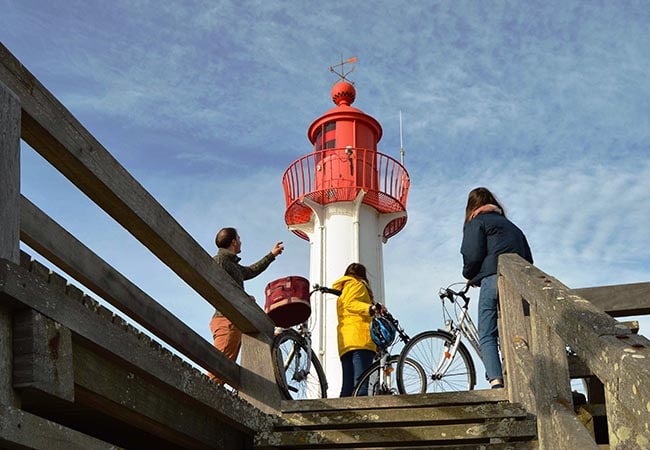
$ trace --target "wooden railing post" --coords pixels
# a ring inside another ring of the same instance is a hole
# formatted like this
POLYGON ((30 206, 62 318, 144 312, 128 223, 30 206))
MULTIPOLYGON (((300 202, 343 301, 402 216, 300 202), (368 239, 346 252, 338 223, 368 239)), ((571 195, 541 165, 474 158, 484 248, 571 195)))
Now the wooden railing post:
POLYGON ((521 401, 537 418, 538 441, 540 449, 574 448, 583 450, 597 448, 595 441, 575 415, 572 406, 566 344, 571 342, 566 335, 560 336, 566 325, 561 313, 567 306, 564 298, 557 292, 562 285, 517 255, 509 254, 499 256, 499 290, 503 320, 503 342, 508 376, 507 381, 511 401, 521 401), (530 315, 530 332, 527 340, 522 305, 522 298, 528 302, 530 315))
POLYGON ((242 337, 242 346, 241 363, 242 369, 240 382, 241 386, 240 391, 245 399, 258 408, 267 413, 277 413, 280 409, 280 401, 281 399, 280 390, 276 383, 271 355, 270 342, 266 336, 262 333, 254 334, 246 334, 244 333, 242 337))
POLYGON ((510 401, 523 404, 529 411, 535 411, 537 407, 535 399, 531 389, 531 381, 533 361, 530 344, 530 327, 529 318, 524 313, 524 301, 521 296, 503 276, 498 276, 498 288, 500 308, 500 339, 504 362, 504 373, 510 401))
MULTIPOLYGON (((20 207, 20 146, 21 108, 19 100, 4 84, 0 82, 0 259, 5 259, 15 263, 19 263, 20 207)), ((18 400, 14 393, 11 382, 12 378, 12 333, 11 318, 9 312, 0 300, 0 404, 18 406, 18 400)))
POLYGON ((20 208, 20 118, 21 110, 19 100, 4 84, 0 83, 0 214, 0 258, 9 260, 15 263, 19 263, 20 208))

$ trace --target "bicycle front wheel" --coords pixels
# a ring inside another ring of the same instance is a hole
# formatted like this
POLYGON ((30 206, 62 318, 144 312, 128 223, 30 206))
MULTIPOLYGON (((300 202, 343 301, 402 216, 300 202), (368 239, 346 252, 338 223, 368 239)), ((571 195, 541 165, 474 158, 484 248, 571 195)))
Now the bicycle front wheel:
POLYGON ((459 391, 473 389, 476 383, 476 374, 474 364, 469 352, 462 342, 459 342, 456 353, 452 356, 453 337, 447 333, 440 331, 428 331, 419 334, 409 341, 401 353, 400 360, 397 370, 397 380, 400 391, 404 393, 413 393, 412 388, 408 388, 409 374, 410 370, 406 360, 415 361, 424 370, 426 382, 424 393, 459 391))
POLYGON ((325 375, 321 365, 316 355, 307 344, 302 336, 293 330, 286 330, 274 338, 272 349, 272 357, 276 381, 284 397, 289 400, 327 398, 327 384, 325 375))
POLYGON ((400 355, 393 355, 389 357, 387 369, 382 370, 380 361, 373 363, 361 376, 353 391, 352 396, 360 396, 360 392, 364 391, 364 384, 367 384, 367 396, 390 395, 396 395, 400 393, 424 393, 426 390, 426 375, 423 368, 415 361, 408 359, 405 360, 404 383, 407 390, 406 392, 399 390, 397 383, 395 370, 400 362, 400 355))

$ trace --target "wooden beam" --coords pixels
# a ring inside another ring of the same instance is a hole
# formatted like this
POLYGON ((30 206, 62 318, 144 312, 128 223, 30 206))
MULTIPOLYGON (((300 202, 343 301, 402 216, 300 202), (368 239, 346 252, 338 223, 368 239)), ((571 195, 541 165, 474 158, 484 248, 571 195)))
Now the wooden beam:
POLYGON ((0 447, 4 448, 29 449, 39 450, 43 449, 58 450, 120 450, 117 447, 61 425, 13 407, 0 405, 0 447))
POLYGON ((70 331, 66 328, 31 309, 24 309, 16 312, 14 316, 14 335, 13 346, 14 354, 13 385, 16 390, 36 390, 70 402, 74 401, 74 392, 72 354, 72 341, 70 331))
MULTIPOLYGON (((650 341, 642 336, 633 334, 629 328, 621 324, 569 289, 559 281, 526 262, 518 256, 510 254, 499 256, 499 273, 504 276, 517 292, 531 304, 531 320, 533 315, 561 338, 562 343, 570 346, 605 385, 607 394, 607 413, 620 410, 630 412, 619 416, 625 416, 625 420, 615 421, 610 429, 610 439, 614 429, 624 435, 626 430, 634 430, 634 438, 650 444, 650 417, 647 413, 647 400, 650 396, 650 341)), ((612 417, 619 417, 617 412, 612 417)))
MULTIPOLYGON (((597 450, 599 447, 592 436, 569 405, 563 402, 553 401, 550 410, 552 426, 547 426, 548 430, 542 435, 538 434, 539 449, 564 449, 597 450)), ((538 422, 538 432, 539 430, 539 420, 538 422)))
POLYGON ((456 405, 474 405, 490 403, 501 403, 509 400, 504 389, 477 390, 453 392, 439 392, 426 394, 386 396, 376 397, 370 396, 362 397, 329 398, 325 399, 287 400, 282 402, 282 413, 326 411, 349 410, 357 411, 377 408, 378 406, 397 409, 415 407, 438 407, 456 405))
POLYGON ((453 421, 469 423, 474 421, 479 422, 505 418, 515 418, 522 420, 529 418, 529 412, 520 405, 508 403, 483 403, 479 404, 463 404, 443 406, 432 406, 410 405, 404 408, 387 408, 380 405, 373 409, 354 409, 347 411, 341 409, 320 411, 305 411, 298 413, 291 413, 283 411, 282 420, 275 426, 274 430, 291 429, 297 427, 308 427, 313 430, 331 428, 333 423, 340 428, 359 428, 380 423, 384 426, 402 426, 426 422, 431 425, 453 421))
MULTIPOLYGON (((204 450, 216 448, 245 448, 244 443, 247 439, 252 441, 252 433, 246 434, 239 429, 225 423, 213 415, 201 404, 181 395, 170 395, 167 389, 152 381, 150 377, 105 359, 89 349, 74 342, 74 378, 78 397, 77 406, 88 407, 145 432, 156 436, 183 449, 204 450)), ((97 424, 97 428, 101 428, 102 424, 97 424)))
POLYGON ((266 413, 273 414, 279 410, 282 397, 276 381, 273 365, 274 363, 269 346, 261 339, 257 336, 249 334, 242 334, 241 366, 245 369, 241 371, 240 385, 242 386, 241 396, 245 399, 258 408, 266 413), (274 386, 274 388, 267 389, 263 386, 274 386))
POLYGON ((255 439, 255 449, 276 449, 280 445, 284 448, 359 448, 359 443, 364 443, 364 448, 481 448, 477 441, 504 438, 504 439, 521 440, 535 436, 535 421, 524 421, 509 419, 504 419, 477 424, 453 424, 399 427, 373 427, 333 430, 304 430, 264 433, 258 434, 255 439), (448 444, 453 441, 454 446, 444 446, 439 444, 448 444))
MULTIPOLYGON (((19 100, 15 94, 0 81, 0 257, 19 264, 20 196, 20 112, 21 108, 19 100)), ((6 405, 19 406, 19 401, 12 388, 11 378, 13 361, 12 352, 12 333, 11 316, 4 306, 0 297, 0 405, 6 405)))
POLYGON ((0 225, 0 257, 18 263, 19 259, 20 196, 20 129, 21 125, 20 114, 21 107, 18 97, 6 86, 0 80, 0 225))
POLYGON ((0 43, 0 82, 4 82, 19 98, 22 109, 22 138, 92 200, 128 231, 210 303, 220 310, 245 333, 261 333, 270 339, 273 334, 273 324, 260 307, 249 301, 248 297, 180 225, 81 124, 4 46, 0 43))
POLYGON ((21 211, 21 240, 115 307, 140 324, 149 331, 190 358, 193 362, 214 373, 230 372, 229 381, 235 383, 232 379, 238 372, 235 364, 189 327, 80 242, 27 199, 22 196, 21 211))
POLYGON ((534 372, 530 369, 533 365, 533 357, 530 346, 530 322, 528 317, 524 316, 524 303, 521 296, 503 276, 498 276, 498 287, 500 307, 499 311, 501 323, 499 333, 504 362, 506 387, 511 402, 523 404, 530 411, 537 411, 536 398, 531 388, 534 372))
MULTIPOLYGON (((37 262, 32 262, 32 272, 4 260, 0 260, 0 297, 11 300, 11 304, 30 307, 66 327, 114 359, 123 361, 143 372, 148 373, 170 387, 171 391, 178 390, 204 404, 224 420, 251 428, 266 426, 264 420, 258 420, 259 411, 248 404, 247 409, 240 406, 241 399, 235 398, 224 388, 213 383, 208 378, 148 337, 134 328, 71 285, 64 286, 57 275, 51 273, 47 280, 34 274, 39 271, 37 262)), ((252 383, 260 390, 278 390, 277 385, 259 377, 252 383)), ((228 372, 228 367, 223 367, 223 376, 231 379, 234 385, 241 376, 228 372)), ((256 374, 249 374, 246 378, 253 378, 256 374)))
POLYGON ((620 358, 625 355, 638 354, 634 359, 640 364, 639 370, 643 371, 645 366, 650 364, 650 348, 650 342, 642 336, 633 334, 631 329, 598 309, 590 302, 577 295, 558 280, 546 274, 537 268, 532 266, 516 255, 502 255, 499 260, 500 264, 500 272, 529 303, 539 305, 537 313, 543 317, 549 325, 562 339, 565 344, 570 346, 591 369, 597 377, 603 381, 608 381, 614 374, 612 368, 613 358, 620 358))
POLYGON ((638 315, 650 315, 650 283, 635 283, 631 284, 627 284, 584 288, 572 290, 572 293, 581 297, 589 301, 599 309, 607 313, 613 317, 620 317, 638 315))

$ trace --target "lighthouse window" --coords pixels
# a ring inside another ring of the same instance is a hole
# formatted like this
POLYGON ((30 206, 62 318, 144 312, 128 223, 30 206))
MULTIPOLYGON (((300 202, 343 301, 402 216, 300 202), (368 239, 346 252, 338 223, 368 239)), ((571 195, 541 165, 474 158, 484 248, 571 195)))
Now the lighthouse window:
POLYGON ((315 141, 315 151, 319 151, 324 149, 335 148, 336 146, 336 122, 329 122, 324 124, 318 132, 315 141))

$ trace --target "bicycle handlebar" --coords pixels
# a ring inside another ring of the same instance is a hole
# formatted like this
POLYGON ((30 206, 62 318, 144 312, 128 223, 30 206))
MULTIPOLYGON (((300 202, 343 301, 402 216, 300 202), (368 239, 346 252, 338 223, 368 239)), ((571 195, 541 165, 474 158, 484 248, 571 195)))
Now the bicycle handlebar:
POLYGON ((460 297, 467 303, 470 301, 466 294, 471 286, 469 284, 465 284, 464 288, 457 292, 451 289, 451 287, 443 288, 440 289, 439 296, 441 300, 448 299, 453 303, 456 297, 460 297))
MULTIPOLYGON (((379 314, 387 319, 395 326, 396 330, 403 340, 408 341, 410 338, 405 332, 403 328, 399 325, 399 321, 393 317, 391 313, 387 311, 385 307, 382 304, 382 312, 379 314)), ((310 293, 310 295, 317 291, 319 291, 323 293, 327 293, 339 296, 342 294, 342 291, 322 286, 318 284, 313 284, 313 289, 310 293)))
POLYGON ((402 341, 406 342, 411 339, 410 338, 406 333, 404 329, 400 326, 399 321, 389 312, 385 309, 383 310, 384 312, 380 315, 390 321, 393 325, 395 327, 396 331, 400 336, 402 340, 402 341))
POLYGON ((323 286, 318 285, 320 284, 313 284, 313 289, 310 293, 310 295, 317 291, 319 291, 322 293, 327 293, 339 296, 342 294, 342 291, 330 288, 323 286))

